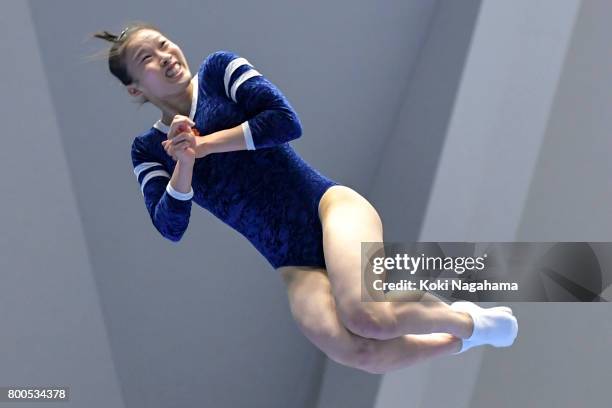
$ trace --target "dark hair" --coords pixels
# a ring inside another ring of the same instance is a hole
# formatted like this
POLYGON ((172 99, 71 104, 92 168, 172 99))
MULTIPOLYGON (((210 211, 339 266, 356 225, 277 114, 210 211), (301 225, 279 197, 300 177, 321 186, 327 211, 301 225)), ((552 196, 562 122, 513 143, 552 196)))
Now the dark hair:
POLYGON ((103 31, 92 34, 92 38, 99 38, 112 43, 112 45, 107 54, 108 60, 109 71, 125 85, 129 85, 133 83, 133 79, 128 72, 124 59, 124 52, 129 41, 135 33, 143 29, 150 29, 161 33, 161 31, 154 25, 144 22, 133 22, 126 27, 119 35, 115 35, 107 31, 103 31))

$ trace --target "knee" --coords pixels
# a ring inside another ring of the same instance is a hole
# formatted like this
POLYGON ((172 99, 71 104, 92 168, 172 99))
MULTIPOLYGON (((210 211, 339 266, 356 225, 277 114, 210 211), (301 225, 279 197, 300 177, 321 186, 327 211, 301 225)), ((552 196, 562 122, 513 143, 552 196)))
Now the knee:
POLYGON ((387 339, 397 337, 397 321, 395 313, 389 304, 377 303, 371 303, 358 302, 349 307, 344 308, 339 313, 342 321, 346 328, 353 333, 359 336, 371 339, 387 339))

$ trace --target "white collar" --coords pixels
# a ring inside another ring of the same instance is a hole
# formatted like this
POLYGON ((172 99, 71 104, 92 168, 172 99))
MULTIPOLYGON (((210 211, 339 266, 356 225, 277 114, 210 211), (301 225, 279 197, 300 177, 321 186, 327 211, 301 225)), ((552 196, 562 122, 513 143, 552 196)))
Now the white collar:
MULTIPOLYGON (((189 117, 190 120, 194 121, 194 118, 197 106, 198 96, 199 92, 198 91, 199 87, 198 80, 198 73, 191 79, 193 84, 192 89, 192 99, 189 117)), ((159 119, 154 123, 153 127, 166 134, 170 131, 170 126, 166 125, 159 119)))

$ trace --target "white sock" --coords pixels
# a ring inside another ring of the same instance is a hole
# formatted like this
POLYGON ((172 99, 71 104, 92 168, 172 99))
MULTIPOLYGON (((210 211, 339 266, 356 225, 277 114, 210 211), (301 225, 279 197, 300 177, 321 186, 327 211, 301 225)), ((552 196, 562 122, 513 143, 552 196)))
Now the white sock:
POLYGON ((507 347, 513 344, 518 332, 518 325, 516 317, 512 315, 512 309, 504 306, 488 308, 482 308, 474 303, 467 301, 453 302, 450 306, 453 310, 467 313, 472 317, 474 324, 474 329, 472 334, 469 338, 463 339, 463 344, 461 350, 454 354, 458 354, 468 350, 473 347, 488 344, 497 347, 507 347))

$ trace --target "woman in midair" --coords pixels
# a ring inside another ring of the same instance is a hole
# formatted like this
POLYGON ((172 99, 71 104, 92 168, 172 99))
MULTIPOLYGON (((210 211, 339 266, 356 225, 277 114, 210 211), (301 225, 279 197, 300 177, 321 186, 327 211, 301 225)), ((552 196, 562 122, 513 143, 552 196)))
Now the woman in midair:
POLYGON ((419 293, 420 301, 400 302, 362 302, 361 297, 361 242, 383 242, 383 226, 375 208, 357 192, 326 177, 313 168, 296 153, 288 142, 301 136, 302 130, 298 116, 283 94, 245 59, 229 51, 219 51, 206 56, 194 76, 180 48, 157 28, 147 23, 134 23, 117 35, 104 31, 93 35, 112 43, 108 56, 110 72, 121 81, 130 96, 143 103, 150 102, 160 110, 161 117, 152 127, 136 137, 132 145, 132 164, 153 224, 163 236, 173 241, 180 240, 188 225, 193 201, 245 236, 281 275, 286 283, 291 312, 304 335, 334 361, 372 373, 384 373, 431 357, 462 352, 479 345, 508 346, 514 342, 518 328, 516 319, 508 307, 482 308, 471 302, 456 302, 449 305, 429 293, 419 293))

